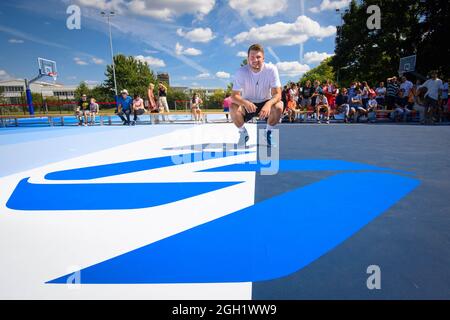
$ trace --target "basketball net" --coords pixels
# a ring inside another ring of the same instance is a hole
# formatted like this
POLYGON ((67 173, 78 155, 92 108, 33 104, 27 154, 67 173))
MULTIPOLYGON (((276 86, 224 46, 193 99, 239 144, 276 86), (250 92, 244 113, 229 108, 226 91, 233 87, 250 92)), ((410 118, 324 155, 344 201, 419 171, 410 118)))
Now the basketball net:
POLYGON ((48 72, 48 76, 52 77, 55 83, 57 78, 57 73, 50 72, 49 74, 48 72))

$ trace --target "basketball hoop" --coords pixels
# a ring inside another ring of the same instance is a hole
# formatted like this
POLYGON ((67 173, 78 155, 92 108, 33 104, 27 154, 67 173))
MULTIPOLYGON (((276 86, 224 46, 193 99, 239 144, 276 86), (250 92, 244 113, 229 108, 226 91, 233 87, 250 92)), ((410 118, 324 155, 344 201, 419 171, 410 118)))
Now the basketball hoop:
POLYGON ((57 73, 53 72, 49 72, 47 75, 53 78, 53 79, 56 83, 57 77, 57 73))

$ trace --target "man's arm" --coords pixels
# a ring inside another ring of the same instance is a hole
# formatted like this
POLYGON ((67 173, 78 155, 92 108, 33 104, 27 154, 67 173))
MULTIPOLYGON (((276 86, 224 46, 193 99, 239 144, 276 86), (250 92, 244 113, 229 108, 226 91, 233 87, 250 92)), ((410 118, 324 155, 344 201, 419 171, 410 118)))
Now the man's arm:
POLYGON ((233 103, 237 105, 241 105, 250 113, 255 112, 256 110, 256 106, 251 102, 241 97, 241 95, 240 91, 237 91, 233 90, 231 95, 232 101, 233 103))
POLYGON ((260 115, 259 113, 260 118, 264 119, 268 117, 269 117, 271 110, 272 106, 273 106, 279 102, 281 101, 281 87, 277 87, 275 88, 271 88, 271 90, 272 98, 268 101, 266 102, 264 106, 261 110, 260 115))

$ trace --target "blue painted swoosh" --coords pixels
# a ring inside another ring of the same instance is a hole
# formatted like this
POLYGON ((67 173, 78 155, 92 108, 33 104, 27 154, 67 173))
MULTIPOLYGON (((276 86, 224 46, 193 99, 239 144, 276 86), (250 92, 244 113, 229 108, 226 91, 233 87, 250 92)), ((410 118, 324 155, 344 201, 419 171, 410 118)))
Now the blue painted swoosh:
POLYGON ((231 151, 225 152, 197 152, 154 158, 145 159, 100 165, 74 169, 59 171, 46 174, 44 179, 51 180, 87 180, 106 177, 123 174, 159 168, 173 166, 178 164, 187 163, 232 156, 251 153, 247 151, 231 151), (176 159, 178 163, 174 163, 174 159, 176 159))
POLYGON ((156 206, 174 202, 205 193, 228 187, 242 182, 205 182, 163 183, 110 183, 88 184, 33 184, 28 181, 29 177, 20 181, 6 205, 9 209, 24 210, 98 210, 131 209, 145 208, 156 206))
POLYGON ((258 172, 263 168, 278 167, 280 171, 331 171, 354 170, 366 170, 387 171, 411 174, 410 172, 403 171, 380 167, 370 165, 339 160, 325 160, 321 159, 313 160, 273 160, 267 165, 258 162, 242 163, 234 164, 218 167, 202 170, 199 172, 219 172, 242 171, 254 171, 258 172))
MULTIPOLYGON (((99 284, 152 283, 203 283, 226 282, 249 282, 273 279, 291 274, 312 262, 347 239, 418 186, 420 181, 409 177, 385 173, 363 172, 359 173, 341 173, 261 202, 248 208, 113 258, 81 270, 81 283, 99 284), (387 192, 379 192, 376 197, 355 197, 350 194, 350 190, 391 190, 387 192), (292 198, 296 200, 301 206, 292 205, 292 198), (327 194, 327 201, 323 201, 323 194, 327 194)), ((65 283, 71 274, 50 281, 47 283, 65 283)))

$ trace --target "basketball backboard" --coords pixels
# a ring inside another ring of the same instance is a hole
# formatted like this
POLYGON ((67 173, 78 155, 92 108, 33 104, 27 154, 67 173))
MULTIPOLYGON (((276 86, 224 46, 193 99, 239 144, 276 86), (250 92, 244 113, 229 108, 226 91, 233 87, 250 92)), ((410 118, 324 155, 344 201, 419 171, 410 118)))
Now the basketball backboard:
POLYGON ((400 59, 399 70, 399 74, 402 74, 415 71, 416 59, 416 55, 413 55, 401 58, 400 59))
POLYGON ((39 75, 44 76, 50 76, 54 78, 56 80, 57 75, 56 62, 54 61, 42 58, 38 58, 39 71, 39 75))

